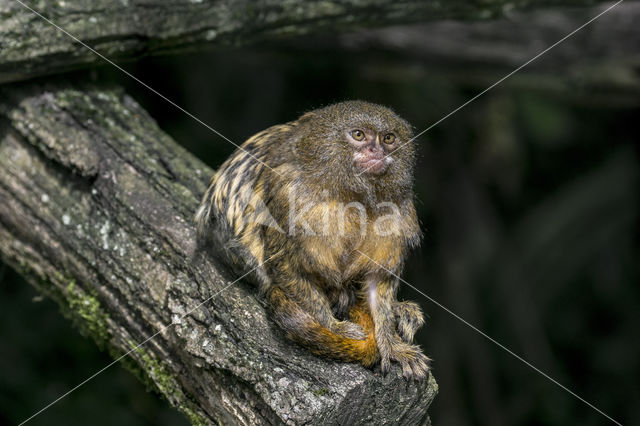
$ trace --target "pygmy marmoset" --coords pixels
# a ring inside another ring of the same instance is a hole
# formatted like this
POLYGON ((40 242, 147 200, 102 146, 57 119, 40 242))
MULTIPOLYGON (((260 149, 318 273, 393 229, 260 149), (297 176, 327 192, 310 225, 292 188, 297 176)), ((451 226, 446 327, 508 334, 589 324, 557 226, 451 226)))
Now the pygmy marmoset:
POLYGON ((398 280, 408 249, 419 244, 420 232, 413 202, 412 180, 415 155, 410 125, 387 107, 360 101, 347 101, 305 113, 295 121, 271 127, 249 138, 215 173, 195 217, 199 232, 225 248, 226 259, 239 270, 246 272, 253 268, 252 277, 266 297, 273 317, 289 338, 303 345, 315 354, 345 361, 358 362, 367 367, 380 363, 383 374, 388 372, 391 359, 401 364, 405 378, 424 379, 429 369, 429 359, 412 343, 415 332, 425 321, 417 303, 396 300, 398 280))

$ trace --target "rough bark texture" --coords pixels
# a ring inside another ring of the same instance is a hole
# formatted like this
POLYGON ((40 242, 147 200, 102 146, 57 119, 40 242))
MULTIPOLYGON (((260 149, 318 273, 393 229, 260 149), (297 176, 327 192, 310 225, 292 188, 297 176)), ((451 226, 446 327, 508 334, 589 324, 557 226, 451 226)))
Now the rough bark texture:
POLYGON ((170 139, 133 100, 119 90, 51 82, 0 88, 0 255, 46 294, 56 300, 77 326, 117 357, 173 322, 172 326, 124 358, 139 375, 197 423, 250 424, 280 423, 297 424, 419 424, 428 422, 427 410, 438 389, 432 377, 425 384, 406 383, 397 367, 385 378, 358 366, 320 359, 285 340, 273 325, 253 288, 243 282, 230 284, 235 277, 226 276, 197 245, 191 217, 212 171, 170 139))
MULTIPOLYGON (((502 15, 506 12, 536 5, 588 5, 596 2, 592 0, 499 1, 485 2, 470 2, 466 0, 430 1, 400 0, 391 2, 378 0, 307 1, 295 0, 264 0, 259 2, 227 0, 105 0, 98 2, 91 0, 57 1, 20 0, 25 4, 41 13, 58 25, 113 60, 131 59, 145 55, 192 49, 199 45, 234 45, 320 31, 354 28, 373 28, 394 23, 452 18, 459 19, 486 19, 502 15)), ((0 82, 20 80, 34 76, 58 72, 98 63, 102 60, 14 0, 0 0, 0 82)))

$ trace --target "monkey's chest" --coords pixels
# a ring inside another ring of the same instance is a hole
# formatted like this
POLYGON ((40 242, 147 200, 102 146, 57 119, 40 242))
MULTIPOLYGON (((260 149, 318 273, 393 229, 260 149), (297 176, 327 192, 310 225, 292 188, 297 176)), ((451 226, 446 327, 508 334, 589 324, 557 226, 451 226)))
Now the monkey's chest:
POLYGON ((401 261, 403 250, 403 240, 397 236, 377 235, 372 232, 357 236, 316 236, 307 239, 304 246, 303 255, 307 257, 309 266, 314 272, 326 277, 332 282, 339 284, 363 277, 375 271, 386 270, 394 271, 401 261))
POLYGON ((356 209, 350 209, 338 203, 330 203, 316 206, 308 211, 304 218, 312 234, 302 238, 302 255, 307 258, 307 264, 311 273, 319 273, 332 283, 340 284, 382 269, 395 270, 401 260, 406 239, 402 236, 403 224, 401 215, 374 216, 369 212, 356 209))

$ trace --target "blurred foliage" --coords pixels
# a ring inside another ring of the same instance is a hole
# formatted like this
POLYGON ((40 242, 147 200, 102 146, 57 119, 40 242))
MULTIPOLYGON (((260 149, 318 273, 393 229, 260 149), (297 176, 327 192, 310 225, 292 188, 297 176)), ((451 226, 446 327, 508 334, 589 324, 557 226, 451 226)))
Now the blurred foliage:
MULTIPOLYGON (((416 176, 417 205, 425 237, 421 248, 411 258, 404 277, 412 284, 622 423, 639 424, 640 339, 639 236, 639 156, 637 121, 640 103, 590 102, 588 92, 576 98, 570 89, 552 92, 534 87, 536 78, 554 78, 522 72, 430 130, 418 140, 420 156, 416 176)), ((274 46, 167 58, 146 59, 125 68, 238 144, 268 126, 297 118, 304 111, 340 100, 357 98, 389 105, 421 131, 508 72, 477 76, 472 69, 430 69, 419 61, 376 52, 309 51, 274 46)), ((431 410, 434 425, 592 425, 606 423, 602 416, 411 289, 403 288, 400 296, 420 302, 430 319, 416 338, 432 358, 440 390, 431 410)), ((1 303, 3 335, 2 358, 9 366, 0 372, 0 410, 8 421, 18 421, 110 361, 107 356, 73 333, 48 302, 30 304, 28 291, 12 273, 3 281, 1 303)), ((109 424, 176 424, 185 422, 148 397, 121 368, 112 368, 41 416, 42 424, 75 424, 89 418, 109 424)), ((235 147, 110 67, 90 72, 91 79, 121 83, 176 140, 213 167, 219 166, 235 147)))

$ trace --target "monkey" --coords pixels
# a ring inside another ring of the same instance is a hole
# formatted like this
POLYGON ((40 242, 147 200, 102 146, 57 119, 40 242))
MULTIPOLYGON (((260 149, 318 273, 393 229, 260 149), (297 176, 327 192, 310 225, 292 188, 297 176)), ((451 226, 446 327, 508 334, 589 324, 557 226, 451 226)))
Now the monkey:
POLYGON ((307 112, 294 121, 270 127, 249 138, 215 172, 195 214, 198 235, 223 248, 224 261, 238 272, 252 270, 250 277, 265 298, 273 319, 289 339, 300 344, 317 355, 347 362, 355 362, 369 368, 379 364, 383 376, 389 372, 391 361, 400 363, 404 378, 419 380, 427 378, 431 361, 412 340, 425 321, 417 303, 396 299, 400 276, 408 251, 419 244, 421 233, 413 200, 413 174, 415 155, 411 125, 385 106, 361 101, 345 101, 307 112))

